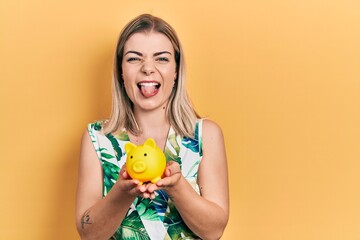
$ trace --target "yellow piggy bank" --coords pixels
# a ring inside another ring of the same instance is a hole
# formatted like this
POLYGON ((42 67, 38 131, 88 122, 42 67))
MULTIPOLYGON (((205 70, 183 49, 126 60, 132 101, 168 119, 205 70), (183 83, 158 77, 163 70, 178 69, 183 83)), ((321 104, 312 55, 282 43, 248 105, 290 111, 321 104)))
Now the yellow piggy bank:
POLYGON ((146 142, 142 145, 137 146, 132 143, 127 143, 125 146, 125 151, 127 154, 126 165, 126 169, 131 178, 139 180, 139 185, 141 185, 145 182, 152 181, 150 182, 155 183, 160 179, 163 174, 166 167, 166 159, 164 154, 160 148, 158 147, 153 139, 150 138, 145 141, 146 142))

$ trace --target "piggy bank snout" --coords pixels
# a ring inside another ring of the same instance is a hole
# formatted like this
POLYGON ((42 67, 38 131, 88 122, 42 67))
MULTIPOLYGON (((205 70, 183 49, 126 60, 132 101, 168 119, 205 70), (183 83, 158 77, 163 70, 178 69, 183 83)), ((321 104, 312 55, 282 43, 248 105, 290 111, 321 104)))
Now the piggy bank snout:
POLYGON ((146 163, 145 162, 145 161, 140 160, 135 162, 132 165, 132 170, 136 173, 141 173, 145 171, 147 167, 146 163))

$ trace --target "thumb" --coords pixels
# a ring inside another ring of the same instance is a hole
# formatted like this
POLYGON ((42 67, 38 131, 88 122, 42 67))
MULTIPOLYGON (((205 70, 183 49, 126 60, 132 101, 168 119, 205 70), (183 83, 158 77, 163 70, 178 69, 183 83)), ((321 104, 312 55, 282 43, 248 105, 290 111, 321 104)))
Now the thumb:
POLYGON ((180 167, 180 166, 177 162, 171 161, 170 161, 167 166, 165 170, 164 176, 168 177, 176 173, 180 173, 181 172, 180 167))

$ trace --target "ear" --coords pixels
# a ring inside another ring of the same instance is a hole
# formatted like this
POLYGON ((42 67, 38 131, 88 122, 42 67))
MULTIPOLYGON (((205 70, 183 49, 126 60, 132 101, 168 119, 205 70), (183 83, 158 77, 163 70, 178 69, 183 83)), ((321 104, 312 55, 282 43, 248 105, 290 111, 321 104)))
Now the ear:
POLYGON ((157 147, 156 146, 156 143, 154 139, 150 138, 149 138, 145 141, 144 145, 149 146, 153 148, 157 147))
POLYGON ((136 148, 136 145, 130 142, 129 142, 125 144, 125 152, 128 154, 132 149, 136 148))

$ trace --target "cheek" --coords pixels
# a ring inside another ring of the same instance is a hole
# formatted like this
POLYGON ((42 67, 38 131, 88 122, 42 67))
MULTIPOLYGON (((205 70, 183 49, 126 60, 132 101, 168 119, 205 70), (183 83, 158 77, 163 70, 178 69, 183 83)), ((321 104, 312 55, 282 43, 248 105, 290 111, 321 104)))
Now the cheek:
POLYGON ((127 81, 124 80, 124 85, 125 91, 128 96, 132 101, 136 93, 137 90, 138 92, 138 90, 137 86, 134 86, 131 82, 127 81))
POLYGON ((128 72, 123 72, 122 76, 122 80, 120 81, 123 81, 125 91, 127 95, 130 99, 132 101, 134 100, 133 97, 135 93, 136 89, 137 91, 137 86, 134 86, 133 82, 134 82, 131 76, 133 76, 134 75, 128 72))
POLYGON ((175 81, 176 77, 176 68, 174 67, 170 68, 165 68, 161 70, 163 77, 165 81, 166 82, 170 82, 172 86, 172 82, 175 81))
POLYGON ((136 67, 125 62, 125 63, 122 64, 122 75, 123 79, 131 79, 131 76, 134 76, 134 72, 138 70, 137 69, 136 67))
POLYGON ((128 87, 132 85, 132 84, 135 80, 136 73, 131 69, 127 68, 123 68, 122 77, 121 75, 122 79, 123 83, 124 81, 125 87, 128 87))

